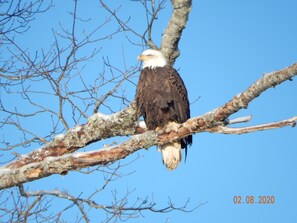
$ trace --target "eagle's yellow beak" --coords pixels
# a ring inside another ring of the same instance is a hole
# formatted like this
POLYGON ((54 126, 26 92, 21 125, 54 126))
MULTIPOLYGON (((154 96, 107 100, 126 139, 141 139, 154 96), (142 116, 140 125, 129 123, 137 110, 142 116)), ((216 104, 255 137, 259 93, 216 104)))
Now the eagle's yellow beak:
POLYGON ((143 61, 149 58, 147 57, 149 56, 143 55, 138 55, 137 60, 139 61, 143 61))
POLYGON ((137 58, 138 61, 142 61, 142 57, 144 57, 142 55, 138 55, 137 58))

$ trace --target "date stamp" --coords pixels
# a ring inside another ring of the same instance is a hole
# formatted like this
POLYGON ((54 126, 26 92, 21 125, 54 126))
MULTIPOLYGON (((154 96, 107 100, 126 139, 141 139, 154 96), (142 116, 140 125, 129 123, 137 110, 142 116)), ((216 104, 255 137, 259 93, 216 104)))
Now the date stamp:
POLYGON ((249 196, 233 196, 233 203, 237 205, 243 204, 247 204, 251 205, 255 204, 268 205, 273 205, 275 202, 275 197, 273 195, 265 196, 255 196, 251 195, 249 196))

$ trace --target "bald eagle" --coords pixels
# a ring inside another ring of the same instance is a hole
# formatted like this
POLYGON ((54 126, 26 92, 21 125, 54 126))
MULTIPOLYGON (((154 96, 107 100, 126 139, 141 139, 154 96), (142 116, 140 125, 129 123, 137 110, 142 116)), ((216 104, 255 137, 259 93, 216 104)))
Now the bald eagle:
MULTIPOLYGON (((190 111, 187 91, 183 81, 177 71, 172 66, 168 65, 166 60, 160 51, 148 49, 138 56, 138 60, 142 61, 142 67, 136 92, 136 113, 137 117, 143 116, 148 130, 154 130, 157 128, 162 128, 166 126, 174 126, 174 123, 182 123, 190 118, 190 111)), ((159 150, 161 151, 163 164, 165 165, 168 170, 172 170, 176 168, 181 160, 181 148, 185 149, 185 154, 187 154, 187 146, 192 143, 192 136, 190 135, 182 139, 159 146, 159 150)))

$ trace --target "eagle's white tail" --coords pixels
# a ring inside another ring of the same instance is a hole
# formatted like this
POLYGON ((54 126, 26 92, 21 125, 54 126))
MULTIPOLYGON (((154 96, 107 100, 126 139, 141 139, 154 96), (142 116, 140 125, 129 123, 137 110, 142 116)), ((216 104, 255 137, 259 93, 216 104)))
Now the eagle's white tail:
POLYGON ((178 165, 181 160, 181 143, 179 142, 171 142, 173 143, 168 143, 161 146, 159 146, 159 148, 161 151, 163 164, 165 165, 168 170, 172 170, 177 168, 178 165))

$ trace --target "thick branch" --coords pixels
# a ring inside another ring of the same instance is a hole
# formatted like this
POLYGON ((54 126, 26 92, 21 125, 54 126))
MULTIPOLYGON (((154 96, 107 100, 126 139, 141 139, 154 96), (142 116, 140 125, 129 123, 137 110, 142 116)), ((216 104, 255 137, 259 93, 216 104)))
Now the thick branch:
POLYGON ((66 154, 71 153, 93 142, 99 141, 103 139, 108 138, 115 136, 121 136, 134 134, 136 130, 135 127, 135 103, 131 103, 128 107, 121 111, 110 115, 105 115, 98 113, 95 114, 89 118, 88 122, 80 126, 76 126, 68 131, 63 135, 57 135, 54 140, 49 143, 45 145, 41 148, 33 151, 25 156, 21 156, 15 161, 7 165, 7 167, 12 168, 17 168, 30 163, 42 161, 46 157, 60 156, 66 154))
MULTIPOLYGON (((123 143, 115 146, 103 148, 94 151, 86 152, 78 152, 74 154, 67 154, 56 157, 45 157, 42 161, 28 164, 16 169, 10 170, 9 168, 0 170, 2 173, 0 176, 0 189, 11 187, 16 185, 52 175, 53 174, 65 174, 71 170, 78 170, 87 167, 99 165, 105 165, 124 158, 142 148, 148 148, 154 145, 162 144, 182 138, 190 134, 204 131, 224 133, 228 133, 227 128, 221 125, 215 127, 210 129, 205 129, 203 125, 201 126, 200 120, 203 120, 204 116, 203 116, 190 119, 183 124, 180 125, 180 128, 176 131, 172 131, 166 132, 166 129, 158 132, 148 131, 142 134, 132 136, 130 139, 123 143)), ((265 125, 250 127, 253 131, 257 131, 288 126, 294 126, 297 119, 297 116, 290 119, 264 126, 265 125)), ((240 134, 238 131, 229 132, 230 133, 240 134)), ((247 133, 251 131, 242 132, 240 133, 247 133)))
POLYGON ((181 37, 182 32, 186 25, 191 8, 192 2, 191 0, 175 0, 171 17, 163 33, 162 37, 161 46, 161 50, 163 54, 171 65, 173 64, 180 53, 178 49, 178 44, 181 37))
POLYGON ((86 167, 98 165, 105 165, 120 159, 122 159, 134 152, 142 148, 147 148, 153 145, 156 140, 156 135, 153 131, 149 131, 144 133, 140 135, 133 136, 128 140, 122 144, 111 147, 104 148, 99 150, 88 152, 80 152, 73 154, 67 154, 60 156, 50 156, 43 159, 39 162, 29 163, 19 168, 10 169, 12 165, 8 165, 6 169, 5 167, 0 170, 0 189, 11 187, 16 185, 52 175, 53 174, 65 174, 71 170, 78 170, 86 167))
MULTIPOLYGON (((11 187, 26 182, 34 180, 54 174, 64 174, 71 170, 75 170, 90 166, 99 165, 105 165, 111 162, 121 159, 142 148, 148 148, 153 145, 157 145, 162 144, 179 139, 191 134, 201 132, 220 132, 227 123, 225 120, 232 114, 243 108, 246 108, 249 103, 267 89, 275 86, 287 80, 291 80, 292 77, 297 74, 297 62, 285 69, 264 75, 243 92, 235 97, 224 105, 199 117, 192 118, 180 125, 177 131, 168 130, 169 132, 165 129, 157 132, 149 131, 139 135, 135 135, 125 142, 115 146, 89 152, 72 154, 66 154, 95 141, 99 141, 100 139, 117 135, 132 134, 135 132, 134 121, 134 115, 135 109, 133 103, 126 109, 121 112, 108 116, 100 115, 92 116, 87 124, 75 128, 58 138, 41 149, 33 151, 25 157, 21 157, 16 161, 0 168, 0 188, 4 188, 11 187)), ((295 126, 296 116, 294 118, 280 122, 275 125, 270 125, 269 129, 288 125, 295 126)), ((254 131, 264 130, 265 128, 254 127, 254 131)))
POLYGON ((290 66, 285 68, 284 69, 269 73, 263 75, 263 77, 259 79, 250 86, 243 92, 237 95, 223 106, 216 110, 215 114, 211 115, 210 114, 210 118, 217 121, 222 121, 231 115, 243 108, 247 108, 248 104, 262 93, 268 89, 276 86, 287 80, 292 80, 293 77, 297 75, 297 63, 295 63, 290 66))

